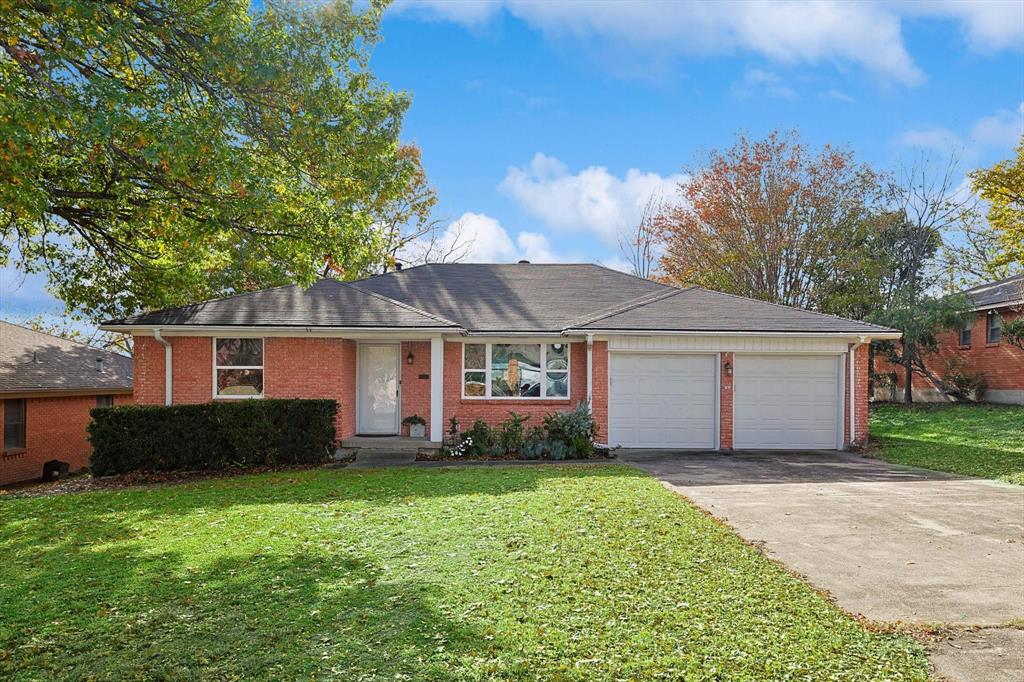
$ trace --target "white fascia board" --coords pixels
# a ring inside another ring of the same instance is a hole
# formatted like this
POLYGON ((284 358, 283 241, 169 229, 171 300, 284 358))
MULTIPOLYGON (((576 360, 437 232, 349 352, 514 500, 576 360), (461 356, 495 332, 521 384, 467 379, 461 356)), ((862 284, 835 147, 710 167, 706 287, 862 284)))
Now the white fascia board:
POLYGON ((864 342, 871 340, 897 340, 903 337, 901 332, 886 332, 882 331, 866 333, 848 332, 784 332, 724 331, 683 331, 661 330, 630 330, 608 329, 566 329, 564 335, 590 333, 604 337, 613 336, 724 336, 747 337, 778 337, 801 338, 836 338, 847 339, 851 341, 864 342))
POLYGON ((158 329, 164 337, 185 336, 251 337, 333 337, 355 339, 383 338, 397 340, 420 339, 452 332, 452 327, 430 327, 408 328, 382 327, 324 327, 284 326, 203 326, 177 325, 101 325, 98 329, 142 336, 151 336, 158 329))

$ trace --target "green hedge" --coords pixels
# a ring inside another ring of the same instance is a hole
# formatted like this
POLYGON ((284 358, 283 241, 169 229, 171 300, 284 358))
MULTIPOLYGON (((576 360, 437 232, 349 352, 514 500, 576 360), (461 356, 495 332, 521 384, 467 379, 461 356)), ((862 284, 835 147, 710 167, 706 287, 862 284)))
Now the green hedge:
POLYGON ((157 471, 212 469, 323 462, 332 454, 336 443, 334 421, 339 406, 335 400, 290 400, 245 400, 188 405, 161 406, 143 405, 92 409, 88 430, 93 449, 90 463, 93 474, 101 476, 142 470, 157 471))

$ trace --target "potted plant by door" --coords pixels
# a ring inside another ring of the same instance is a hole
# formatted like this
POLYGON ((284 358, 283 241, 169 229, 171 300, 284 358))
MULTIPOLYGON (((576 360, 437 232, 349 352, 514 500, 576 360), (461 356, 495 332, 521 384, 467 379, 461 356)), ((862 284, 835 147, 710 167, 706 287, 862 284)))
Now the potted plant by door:
POLYGON ((425 420, 418 415, 414 415, 407 416, 402 422, 403 425, 408 425, 410 438, 425 438, 425 420))

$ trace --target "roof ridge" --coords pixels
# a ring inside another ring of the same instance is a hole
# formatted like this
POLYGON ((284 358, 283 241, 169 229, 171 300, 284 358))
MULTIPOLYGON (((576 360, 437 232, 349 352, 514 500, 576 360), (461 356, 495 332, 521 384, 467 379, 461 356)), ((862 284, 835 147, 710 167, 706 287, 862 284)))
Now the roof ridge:
POLYGON ((622 275, 660 286, 676 289, 685 289, 689 287, 678 287, 671 285, 646 277, 642 277, 638 275, 613 268, 610 267, 601 263, 584 263, 587 265, 591 265, 622 275))
POLYGON ((681 288, 669 287, 668 291, 660 291, 642 295, 619 304, 612 308, 606 308, 599 312, 574 320, 563 329, 571 329, 586 325, 592 324, 598 321, 677 295, 694 287, 681 288))
POLYGON ((438 315, 434 314, 411 305, 376 292, 367 290, 357 286, 356 282, 344 282, 337 280, 331 280, 339 285, 354 289, 359 292, 390 303, 446 324, 458 328, 463 328, 453 321, 438 315))
POLYGON ((694 285, 693 289, 700 289, 708 292, 739 299, 747 300, 751 300, 785 309, 848 322, 867 325, 883 331, 899 331, 892 328, 861 320, 855 320, 835 315, 787 305, 770 301, 766 301, 710 289, 694 285))

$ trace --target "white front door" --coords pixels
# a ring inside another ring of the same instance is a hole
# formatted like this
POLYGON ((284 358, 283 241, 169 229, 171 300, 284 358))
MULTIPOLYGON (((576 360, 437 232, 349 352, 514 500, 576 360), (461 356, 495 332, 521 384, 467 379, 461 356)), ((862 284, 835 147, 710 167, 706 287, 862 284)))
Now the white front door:
POLYGON ((843 369, 842 356, 781 356, 736 354, 734 364, 734 448, 742 449, 837 449, 839 421, 840 375, 843 369))
POLYGON ((609 435, 610 443, 633 448, 688 448, 711 449, 716 448, 716 355, 630 354, 613 352, 610 356, 609 435))
POLYGON ((399 434, 399 360, 400 346, 396 344, 359 344, 359 375, 358 432, 364 434, 399 434))

